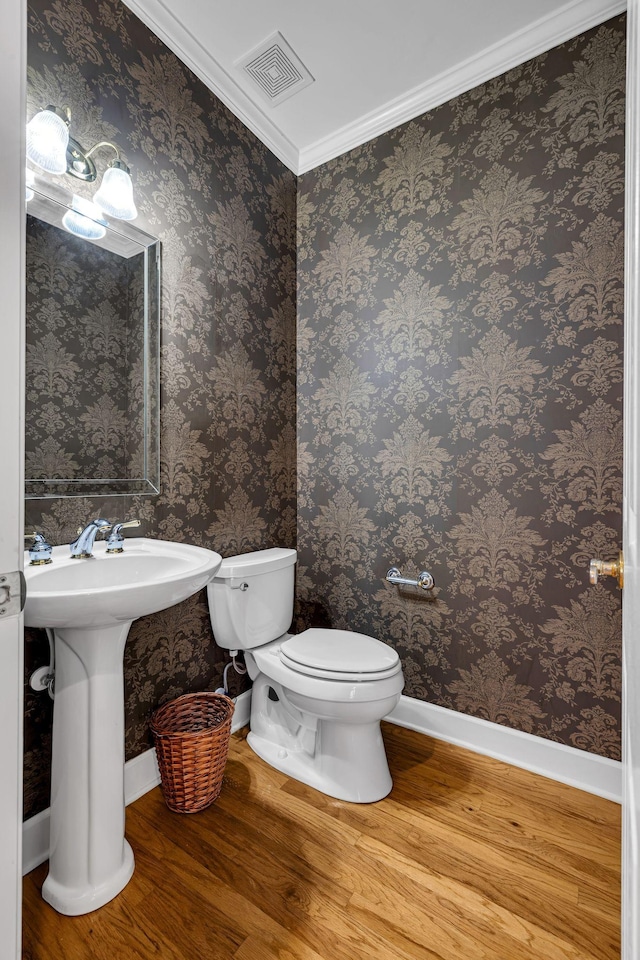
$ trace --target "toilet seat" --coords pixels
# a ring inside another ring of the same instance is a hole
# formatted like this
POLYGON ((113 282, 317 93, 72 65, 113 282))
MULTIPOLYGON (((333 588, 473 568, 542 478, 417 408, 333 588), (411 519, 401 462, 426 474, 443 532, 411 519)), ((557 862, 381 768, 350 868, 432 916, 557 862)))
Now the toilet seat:
POLYGON ((402 669, 397 652, 385 644, 369 636, 349 631, 332 629, 310 628, 302 633, 288 638, 279 648, 280 661, 289 669, 306 676, 353 683, 381 680, 395 676, 402 669))
POLYGON ((317 700, 336 704, 347 703, 362 703, 376 701, 401 692, 404 684, 401 662, 388 676, 376 679, 375 675, 358 673, 351 674, 357 679, 349 681, 345 672, 328 677, 315 676, 309 673, 305 674, 287 663, 281 653, 281 647, 293 636, 285 633, 283 636, 261 647, 246 652, 245 656, 249 672, 253 679, 256 670, 277 683, 281 684, 287 691, 317 700))

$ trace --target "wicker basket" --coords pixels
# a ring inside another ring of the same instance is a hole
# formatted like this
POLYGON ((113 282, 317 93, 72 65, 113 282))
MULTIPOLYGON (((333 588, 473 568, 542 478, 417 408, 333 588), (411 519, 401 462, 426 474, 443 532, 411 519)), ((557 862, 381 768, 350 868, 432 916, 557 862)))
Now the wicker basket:
POLYGON ((215 693, 203 692, 183 695, 156 710, 151 719, 150 725, 155 743, 163 793, 167 807, 174 812, 193 813, 203 810, 217 798, 221 790, 224 771, 227 759, 234 704, 228 697, 215 693))

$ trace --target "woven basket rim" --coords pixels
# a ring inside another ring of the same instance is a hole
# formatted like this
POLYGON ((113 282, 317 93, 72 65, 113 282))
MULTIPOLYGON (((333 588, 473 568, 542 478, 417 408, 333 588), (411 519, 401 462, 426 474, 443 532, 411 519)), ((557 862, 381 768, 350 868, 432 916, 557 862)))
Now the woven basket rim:
POLYGON ((234 700, 225 694, 206 690, 204 691, 195 691, 182 694, 165 703, 160 705, 156 710, 161 710, 168 706, 188 700, 202 699, 219 700, 226 701, 231 704, 234 704, 234 700))
POLYGON ((222 730, 226 726, 230 724, 235 710, 235 702, 225 695, 206 691, 184 694, 157 708, 152 715, 149 722, 150 728, 154 736, 164 738, 177 737, 175 738, 209 736, 214 732, 222 730), (195 702, 199 700, 218 702, 225 714, 219 718, 215 725, 207 726, 195 731, 183 730, 163 730, 162 725, 170 719, 171 715, 178 707, 187 701, 195 702))

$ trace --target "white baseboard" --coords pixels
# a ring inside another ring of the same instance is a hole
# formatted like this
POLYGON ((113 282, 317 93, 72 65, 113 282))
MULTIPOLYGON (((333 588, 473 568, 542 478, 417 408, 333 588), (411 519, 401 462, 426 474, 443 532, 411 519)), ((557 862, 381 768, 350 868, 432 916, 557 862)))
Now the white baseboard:
MULTIPOLYGON (((130 804, 161 783, 155 749, 151 748, 125 763, 125 804, 130 804)), ((50 810, 48 808, 24 822, 23 827, 23 875, 25 875, 48 858, 49 852, 49 830, 50 810)), ((238 696, 232 723, 232 733, 249 723, 250 714, 251 690, 238 696)))
POLYGON ((251 708, 251 688, 237 697, 235 703, 235 710, 232 725, 232 733, 249 724, 251 708))
POLYGON ((403 695, 399 704, 386 719, 391 722, 496 759, 616 802, 622 803, 622 766, 620 762, 488 721, 403 695))
POLYGON ((23 822, 22 871, 24 876, 48 858, 49 842, 49 829, 50 809, 46 809, 23 822))

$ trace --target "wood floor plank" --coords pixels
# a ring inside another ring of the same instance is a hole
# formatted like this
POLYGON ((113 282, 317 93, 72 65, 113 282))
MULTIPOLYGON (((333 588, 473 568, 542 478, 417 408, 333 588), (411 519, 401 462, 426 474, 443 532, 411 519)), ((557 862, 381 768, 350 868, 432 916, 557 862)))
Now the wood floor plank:
MULTIPOLYGON (((234 831, 233 820, 220 809, 216 809, 215 835, 199 815, 194 821, 191 834, 198 840, 190 849, 190 856, 228 886, 245 889, 252 902, 288 931, 313 948, 320 937, 327 955, 340 960, 386 960, 390 955, 391 947, 380 934, 363 929, 358 920, 350 917, 348 908, 351 891, 341 885, 337 875, 327 876, 313 870, 301 852, 302 836, 301 829, 290 830, 286 842, 280 842, 284 834, 280 835, 278 845, 268 850, 259 846, 260 826, 244 823, 241 828, 242 842, 229 854, 217 840, 215 836, 227 837, 234 831)), ((156 807, 152 812, 147 808, 144 812, 155 832, 163 828, 163 814, 156 807)), ((404 954, 397 950, 397 956, 404 958, 404 954)), ((172 830, 171 822, 164 829, 172 830)))
POLYGON ((617 827, 591 821, 590 830, 585 831, 585 817, 576 817, 573 812, 558 805, 556 809, 546 808, 537 802, 540 791, 533 788, 528 801, 503 794, 483 797, 482 815, 494 817, 500 823, 506 821, 517 830, 526 829, 568 852, 604 865, 615 871, 619 864, 619 831, 617 827))
MULTIPOLYGON (((208 903, 206 910, 220 911, 227 918, 232 918, 238 935, 247 939, 256 939, 276 945, 286 944, 292 955, 317 960, 321 958, 299 938, 285 929, 267 913, 256 905, 250 882, 239 889, 221 880, 217 874, 217 860, 205 855, 202 863, 192 855, 192 842, 185 843, 184 831, 179 827, 170 838, 176 818, 167 812, 156 790, 148 796, 154 801, 153 806, 165 819, 167 825, 158 839, 157 822, 162 828, 162 819, 155 822, 153 817, 138 817, 130 834, 132 841, 138 850, 146 850, 149 845, 155 846, 164 863, 168 863, 177 880, 176 889, 185 891, 194 887, 199 890, 208 903)), ((189 830, 189 842, 195 839, 189 830)))
POLYGON ((497 956, 512 957, 515 948, 520 960, 530 960, 542 956, 553 958, 578 957, 577 948, 562 943, 547 931, 482 897, 460 882, 424 870, 405 858, 395 859, 395 851, 387 851, 387 858, 378 856, 378 851, 348 848, 344 852, 345 860, 336 868, 332 854, 320 844, 308 841, 304 851, 310 863, 317 869, 338 869, 349 878, 353 890, 349 906, 369 914, 368 925, 374 925, 389 938, 393 930, 393 942, 409 950, 417 946, 437 950, 438 956, 452 960, 469 954, 471 944, 476 946, 483 936, 491 940, 491 948, 497 956))
MULTIPOLYGON (((526 874, 529 869, 541 871, 547 876, 557 874, 572 880, 577 887, 586 880, 600 889, 603 898, 615 896, 618 888, 619 840, 619 807, 610 803, 610 815, 618 830, 615 845, 603 830, 596 831, 582 818, 570 822, 564 815, 556 831, 547 821, 553 818, 537 814, 534 802, 531 814, 516 821, 507 814, 510 808, 506 802, 503 808, 506 816, 500 817, 486 812, 477 798, 477 786, 473 787, 473 797, 467 802, 452 790, 450 798, 445 795, 431 796, 419 791, 416 783, 407 788, 407 771, 392 764, 394 787, 389 801, 406 812, 405 821, 415 834, 415 841, 428 845, 427 833, 439 822, 447 835, 472 841, 479 838, 496 851, 501 851, 526 874), (602 857, 597 856, 600 844, 602 848, 602 857), (564 841, 559 836, 566 833, 564 841)), ((364 809, 353 805, 333 806, 320 795, 312 797, 307 786, 290 780, 282 788, 290 794, 306 798, 357 830, 370 831, 367 820, 373 818, 379 830, 383 828, 384 814, 378 809, 379 805, 364 809)), ((487 758, 478 757, 475 764, 481 769, 487 758)), ((470 759, 475 756, 464 751, 470 759)), ((551 791, 555 785, 548 781, 551 791)), ((535 782, 545 778, 534 777, 535 782)))
POLYGON ((446 791, 416 797, 418 785, 412 777, 408 782, 405 774, 395 780, 391 799, 415 813, 422 814, 430 821, 437 820, 458 833, 481 837, 497 848, 509 850, 515 857, 524 856, 528 861, 546 864, 558 864, 578 882, 586 875, 599 882, 608 890, 619 863, 618 839, 613 845, 611 831, 586 829, 584 818, 577 820, 564 810, 540 810, 536 804, 536 794, 534 790, 528 806, 508 795, 503 784, 502 794, 484 795, 476 802, 463 803, 458 798, 447 799, 446 791))
POLYGON ((609 802, 408 730, 385 725, 384 733, 395 786, 390 796, 377 804, 356 805, 330 799, 270 768, 252 753, 242 736, 233 736, 222 795, 210 809, 192 817, 169 813, 158 790, 148 793, 127 809, 127 833, 136 855, 136 871, 130 885, 110 904, 82 918, 59 917, 39 896, 47 867, 35 869, 24 883, 24 960, 149 960, 209 960, 524 960, 619 960, 619 808, 609 802))
POLYGON ((284 932, 280 937, 252 936, 247 938, 234 956, 234 960, 285 960, 321 960, 320 954, 305 945, 300 943, 293 945, 284 932))
POLYGON ((521 863, 510 849, 503 851, 468 829, 456 831, 435 817, 429 818, 421 814, 417 815, 403 804, 396 803, 393 794, 381 804, 363 806, 330 802, 322 795, 301 784, 291 781, 284 789, 288 795, 292 794, 325 811, 328 816, 336 819, 361 833, 363 837, 382 838, 389 848, 413 859, 425 868, 456 876, 470 884, 476 883, 487 896, 504 896, 506 903, 522 885, 533 884, 535 896, 552 904, 560 897, 577 904, 579 884, 571 877, 565 877, 561 871, 551 870, 533 863, 521 863))
POLYGON ((477 857, 470 857, 465 865, 452 860, 438 859, 437 863, 441 873, 432 868, 428 870, 423 864, 400 854, 375 838, 363 837, 359 844, 389 870, 396 869, 413 878, 415 883, 430 885, 432 875, 451 881, 453 891, 460 885, 464 888, 466 900, 470 903, 491 904, 536 927, 547 931, 559 940, 569 940, 584 952, 585 956, 606 960, 617 955, 619 948, 619 910, 603 908, 601 912, 592 910, 590 905, 584 904, 579 908, 579 889, 571 896, 554 894, 550 896, 545 890, 531 882, 531 878, 508 869, 505 861, 491 861, 493 867, 489 871, 477 857), (580 923, 576 925, 575 918, 579 913, 580 923), (478 876, 484 868, 484 876, 478 876))
POLYGON ((377 884, 381 908, 377 914, 404 929, 412 929, 403 917, 407 903, 420 904, 423 930, 427 920, 437 930, 455 928, 463 930, 478 941, 485 940, 497 956, 512 957, 515 943, 519 960, 540 957, 611 957, 616 941, 616 930, 610 931, 611 936, 602 950, 598 946, 603 934, 603 923, 592 918, 576 935, 572 925, 549 923, 548 911, 539 911, 535 919, 530 911, 526 917, 511 904, 508 908, 477 892, 471 885, 425 869, 407 858, 399 857, 384 844, 374 841, 367 845, 366 852, 370 863, 353 864, 355 875, 367 878, 356 894, 360 898, 368 899, 377 884))
POLYGON ((176 907, 170 903, 165 911, 162 904, 154 904, 151 897, 131 908, 128 896, 118 898, 94 913, 78 918, 61 917, 39 898, 41 883, 25 883, 23 918, 23 957, 27 960, 44 957, 69 958, 76 960, 112 960, 116 957, 125 957, 137 960, 160 957, 170 960, 184 960, 195 955, 187 951, 193 948, 188 936, 176 937, 179 921, 176 917, 176 907), (177 922, 166 924, 167 914, 177 922))
POLYGON ((612 802, 547 778, 533 775, 528 771, 487 756, 480 756, 463 749, 453 747, 445 742, 422 736, 416 741, 414 731, 394 724, 383 723, 382 728, 386 745, 393 758, 395 770, 402 772, 410 762, 413 767, 419 764, 426 791, 429 782, 440 779, 451 787, 460 782, 467 794, 472 787, 476 796, 486 795, 497 797, 505 795, 527 802, 535 792, 537 809, 570 810, 573 816, 582 816, 590 823, 598 822, 606 828, 616 829, 612 819, 612 802))
MULTIPOLYGON (((572 860, 552 845, 539 844, 532 854, 526 847, 524 852, 512 844, 504 844, 493 828, 488 839, 459 821, 453 830, 450 817, 442 817, 439 811, 431 811, 431 816, 417 814, 403 803, 395 803, 396 787, 384 804, 361 806, 349 804, 339 805, 302 784, 291 781, 282 788, 288 793, 293 793, 361 832, 364 838, 357 845, 367 844, 366 838, 385 838, 383 845, 415 860, 426 870, 433 870, 456 879, 502 906, 545 926, 562 940, 575 924, 576 907, 581 884, 592 890, 613 921, 605 930, 599 916, 585 910, 581 922, 570 936, 591 955, 607 958, 619 956, 619 880, 617 874, 607 873, 604 883, 599 865, 584 864, 577 878, 572 860), (564 876, 563 865, 569 875, 564 876)), ((611 805, 610 814, 619 823, 619 808, 611 805)), ((585 823, 578 832, 587 835, 585 823)))
MULTIPOLYGON (((515 829, 525 824, 543 832, 558 845, 569 844, 567 849, 575 851, 576 837, 585 840, 579 835, 580 823, 597 824, 598 861, 606 860, 615 869, 617 862, 618 825, 611 822, 611 801, 594 798, 594 817, 586 817, 586 804, 573 802, 562 803, 560 796, 552 806, 547 802, 550 791, 545 778, 540 777, 530 786, 527 794, 511 790, 511 780, 505 787, 505 776, 487 778, 474 774, 474 781, 472 785, 445 772, 439 774, 431 768, 430 760, 409 770, 394 771, 394 798, 398 803, 406 799, 412 809, 427 813, 443 804, 447 810, 462 806, 467 813, 477 812, 481 818, 488 815, 511 824, 515 829), (601 816, 595 816, 599 807, 601 816)), ((582 842, 580 850, 584 856, 589 854, 582 842)), ((572 793, 583 793, 574 789, 572 793)))

